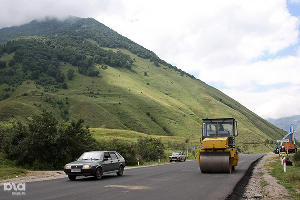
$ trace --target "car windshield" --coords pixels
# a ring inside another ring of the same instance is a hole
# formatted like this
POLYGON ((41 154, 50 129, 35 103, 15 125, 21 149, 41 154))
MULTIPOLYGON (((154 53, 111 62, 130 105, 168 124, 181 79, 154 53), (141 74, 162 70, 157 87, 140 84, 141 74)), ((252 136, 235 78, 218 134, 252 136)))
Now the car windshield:
POLYGON ((174 152, 173 151, 172 156, 176 156, 181 154, 178 152, 174 152))
POLYGON ((103 152, 86 152, 84 153, 80 156, 78 160, 99 160, 102 156, 103 158, 103 152))

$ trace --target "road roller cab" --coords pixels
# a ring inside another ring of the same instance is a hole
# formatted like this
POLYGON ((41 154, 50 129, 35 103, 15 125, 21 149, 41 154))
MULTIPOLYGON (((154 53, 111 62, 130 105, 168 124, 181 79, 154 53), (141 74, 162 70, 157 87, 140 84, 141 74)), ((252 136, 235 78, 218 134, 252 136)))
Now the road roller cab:
POLYGON ((210 172, 214 173, 215 172, 231 173, 238 164, 238 153, 235 147, 235 138, 238 134, 237 129, 237 123, 234 118, 221 118, 217 119, 203 119, 202 141, 201 148, 198 152, 197 156, 197 160, 199 164, 201 172, 205 173, 210 172))

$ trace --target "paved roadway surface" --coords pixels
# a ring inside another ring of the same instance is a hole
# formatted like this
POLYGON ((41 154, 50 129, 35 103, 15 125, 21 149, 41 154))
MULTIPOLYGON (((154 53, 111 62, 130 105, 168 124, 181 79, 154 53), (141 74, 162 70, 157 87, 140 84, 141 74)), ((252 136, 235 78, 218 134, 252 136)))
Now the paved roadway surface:
POLYGON ((102 180, 98 181, 91 178, 82 178, 75 181, 70 181, 66 178, 38 182, 26 183, 26 194, 21 196, 13 196, 11 192, 4 192, 4 187, 0 188, 0 199, 25 199, 32 200, 55 199, 68 200, 72 199, 87 200, 156 200, 198 200, 203 199, 208 200, 225 199, 233 190, 235 186, 243 176, 252 162, 259 158, 261 155, 249 154, 251 155, 240 155, 239 165, 232 174, 202 174, 200 171, 196 161, 190 161, 179 163, 173 163, 164 165, 124 170, 124 176, 120 177, 115 175, 105 176, 102 180))

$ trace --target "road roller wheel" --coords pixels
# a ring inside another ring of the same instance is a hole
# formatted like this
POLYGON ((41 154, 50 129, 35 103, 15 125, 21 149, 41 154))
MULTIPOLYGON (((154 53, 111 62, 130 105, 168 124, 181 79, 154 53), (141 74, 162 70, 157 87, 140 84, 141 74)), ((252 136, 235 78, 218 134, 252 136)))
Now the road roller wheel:
POLYGON ((233 164, 232 166, 233 161, 231 157, 229 160, 229 168, 228 173, 232 174, 231 173, 233 172, 234 168, 233 164))
POLYGON ((208 173, 231 173, 232 171, 232 161, 230 158, 230 153, 228 152, 201 152, 200 155, 200 168, 201 172, 208 173))

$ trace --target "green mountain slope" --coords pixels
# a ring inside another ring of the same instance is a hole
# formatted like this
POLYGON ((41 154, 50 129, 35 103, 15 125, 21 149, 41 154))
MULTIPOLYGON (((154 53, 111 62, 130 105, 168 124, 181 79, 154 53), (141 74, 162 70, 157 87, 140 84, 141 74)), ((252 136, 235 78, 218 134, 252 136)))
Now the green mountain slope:
MULTIPOLYGON (((131 41, 93 19, 72 18, 64 21, 50 20, 39 22, 35 21, 22 26, 2 29, 0 31, 1 42, 5 43, 0 49, 0 89, 1 93, 0 110, 0 120, 8 120, 12 118, 23 120, 27 118, 32 114, 47 110, 51 110, 64 120, 69 120, 83 118, 90 127, 96 127, 132 130, 155 135, 178 136, 195 138, 201 135, 201 118, 235 117, 239 124, 239 132, 238 143, 263 143, 268 140, 274 140, 282 137, 283 131, 258 116, 237 102, 216 89, 158 58, 154 53, 131 41), (34 31, 29 30, 34 26, 34 31)), ((253 147, 262 151, 268 150, 263 145, 253 147)))

